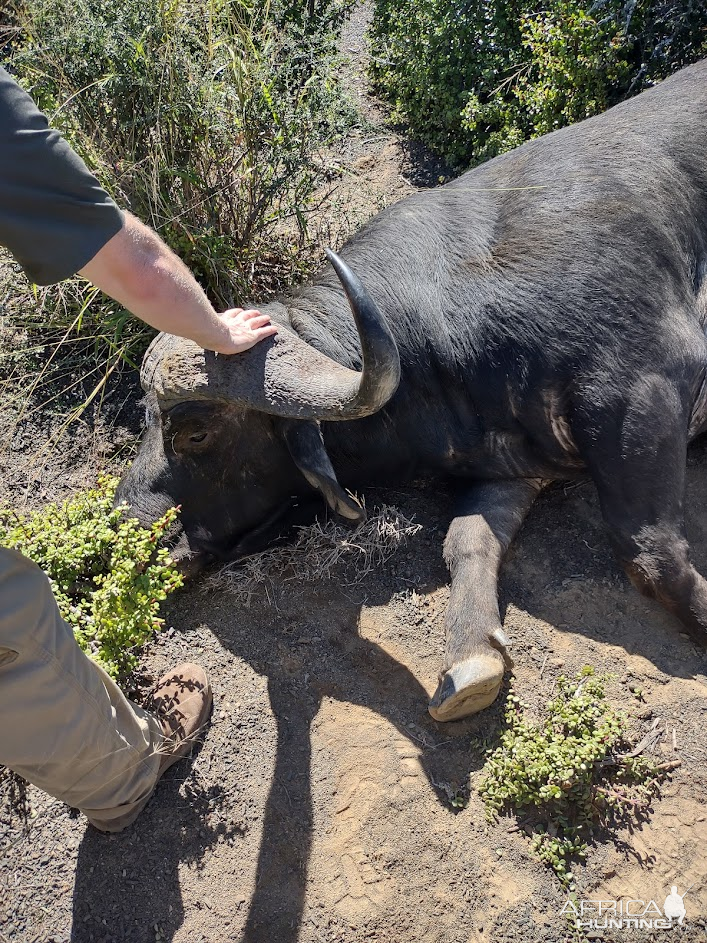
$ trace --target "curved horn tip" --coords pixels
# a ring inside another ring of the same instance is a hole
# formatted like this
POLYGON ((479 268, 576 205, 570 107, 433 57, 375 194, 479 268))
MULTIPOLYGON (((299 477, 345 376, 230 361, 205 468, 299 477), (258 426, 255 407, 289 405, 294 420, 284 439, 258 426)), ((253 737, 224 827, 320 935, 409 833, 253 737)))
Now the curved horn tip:
POLYGON ((334 269, 341 281, 350 285, 356 284, 359 281, 348 265, 339 255, 329 248, 325 248, 325 253, 328 260, 334 269))

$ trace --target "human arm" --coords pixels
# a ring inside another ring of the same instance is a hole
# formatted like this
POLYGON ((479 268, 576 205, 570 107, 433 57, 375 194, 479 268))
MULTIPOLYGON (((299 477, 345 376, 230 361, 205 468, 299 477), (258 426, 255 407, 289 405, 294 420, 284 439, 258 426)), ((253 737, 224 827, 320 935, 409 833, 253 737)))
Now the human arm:
POLYGON ((204 348, 225 354, 241 353, 277 331, 268 316, 253 310, 233 309, 218 315, 190 271, 156 234, 129 213, 124 213, 124 225, 80 271, 82 275, 142 320, 159 330, 191 339, 204 348))
POLYGON ((6 71, 0 67, 0 244, 7 247, 34 283, 42 285, 53 284, 80 272, 126 308, 158 329, 188 337, 205 347, 224 353, 239 353, 276 330, 264 315, 235 308, 219 317, 189 271, 153 232, 126 213, 122 213, 76 154, 6 71))

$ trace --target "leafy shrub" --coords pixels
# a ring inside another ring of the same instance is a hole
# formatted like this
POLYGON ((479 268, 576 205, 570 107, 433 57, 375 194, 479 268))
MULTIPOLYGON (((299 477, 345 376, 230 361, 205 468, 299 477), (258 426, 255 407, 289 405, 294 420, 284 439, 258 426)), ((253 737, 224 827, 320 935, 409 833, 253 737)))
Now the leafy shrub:
POLYGON ((20 551, 39 565, 48 576, 62 617, 71 625, 79 645, 115 678, 123 676, 136 666, 136 652, 164 622, 158 615, 161 601, 183 583, 165 548, 158 548, 159 541, 176 518, 177 509, 171 509, 149 529, 142 528, 136 520, 126 518, 124 508, 112 506, 118 479, 106 478, 99 481, 98 488, 82 492, 59 506, 52 504, 25 517, 9 510, 0 510, 0 544, 20 551))
POLYGON ((292 56, 295 67, 300 63, 298 71, 310 74, 318 69, 315 59, 334 52, 342 26, 350 13, 356 5, 356 0, 287 0, 269 0, 271 2, 253 5, 253 12, 258 18, 258 25, 263 27, 269 18, 279 31, 292 56), (300 64, 308 64, 303 70, 300 64))
MULTIPOLYGON (((276 0, 271 4, 240 0, 17 0, 24 39, 10 60, 14 72, 119 203, 153 226, 195 273, 218 308, 230 307, 255 293, 265 297, 297 275, 311 262, 306 221, 311 198, 321 181, 318 151, 348 115, 331 69, 337 33, 351 0, 321 0, 305 4, 276 0)), ((150 335, 123 334, 125 314, 116 304, 86 305, 88 288, 79 283, 42 292, 43 322, 52 315, 67 326, 84 307, 81 325, 86 332, 104 334, 103 353, 137 359, 150 335)))
POLYGON ((707 8, 702 0, 535 0, 476 0, 462 4, 448 0, 376 0, 372 33, 374 82, 392 100, 397 117, 406 120, 415 134, 454 163, 477 162, 506 151, 528 139, 592 115, 649 86, 707 53, 707 8))
POLYGON ((596 828, 619 822, 647 808, 664 768, 641 756, 621 755, 626 748, 626 718, 605 700, 604 679, 593 676, 593 669, 587 667, 574 679, 558 678, 556 696, 547 703, 545 718, 536 726, 528 718, 522 700, 511 689, 506 708, 506 726, 499 745, 488 757, 479 791, 492 819, 504 811, 512 811, 533 828, 532 847, 539 859, 554 870, 563 883, 571 885, 570 858, 586 856, 587 842, 596 828))

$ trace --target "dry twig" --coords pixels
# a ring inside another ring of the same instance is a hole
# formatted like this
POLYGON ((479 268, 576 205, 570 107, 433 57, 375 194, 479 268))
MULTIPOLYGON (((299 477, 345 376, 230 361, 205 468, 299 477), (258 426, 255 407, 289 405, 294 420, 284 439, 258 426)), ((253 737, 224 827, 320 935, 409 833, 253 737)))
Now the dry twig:
POLYGON ((243 561, 225 566, 208 581, 207 587, 228 591, 248 607, 254 596, 265 597, 270 605, 276 605, 277 587, 286 587, 289 595, 296 593, 304 585, 331 579, 335 568, 342 564, 349 564, 341 585, 354 585, 359 583, 377 567, 383 564, 422 527, 394 508, 384 504, 353 531, 332 521, 299 528, 296 541, 288 546, 278 547, 253 556, 243 561))

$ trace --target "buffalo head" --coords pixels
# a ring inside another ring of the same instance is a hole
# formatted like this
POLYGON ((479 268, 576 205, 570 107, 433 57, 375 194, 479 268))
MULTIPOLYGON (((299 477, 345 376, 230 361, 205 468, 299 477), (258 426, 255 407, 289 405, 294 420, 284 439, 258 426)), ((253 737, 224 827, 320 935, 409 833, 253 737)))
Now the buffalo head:
POLYGON ((362 372, 348 369, 305 342, 287 323, 279 323, 279 333, 240 355, 224 356, 209 352, 182 338, 162 333, 153 341, 144 358, 140 380, 148 395, 147 430, 136 459, 120 484, 116 501, 125 502, 144 524, 157 518, 170 506, 181 504, 183 535, 175 555, 185 569, 194 570, 211 558, 233 560, 264 548, 296 522, 304 504, 318 491, 337 514, 355 523, 364 517, 363 509, 338 482, 322 437, 319 420, 340 421, 364 417, 378 411, 394 394, 401 376, 397 346, 382 316, 357 277, 338 256, 328 253, 352 310, 362 349, 362 372))

